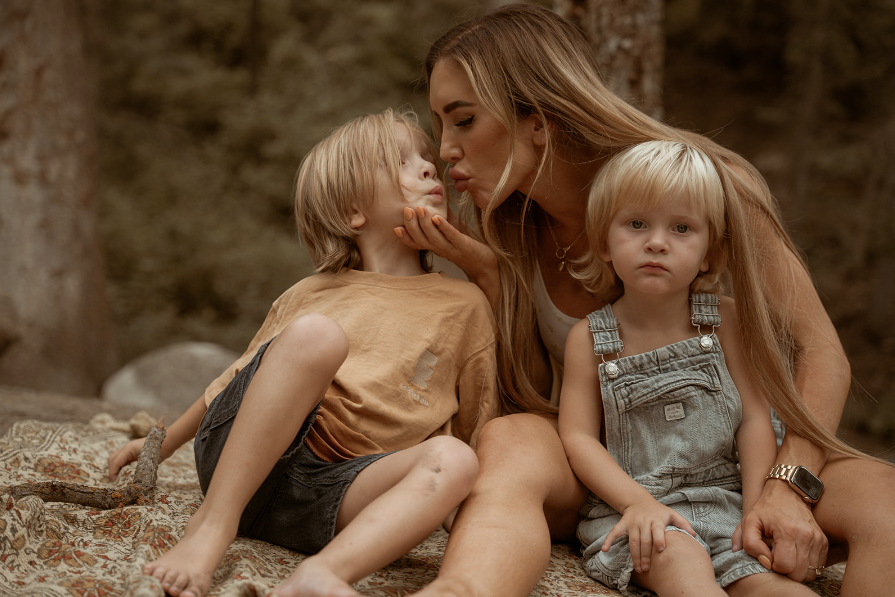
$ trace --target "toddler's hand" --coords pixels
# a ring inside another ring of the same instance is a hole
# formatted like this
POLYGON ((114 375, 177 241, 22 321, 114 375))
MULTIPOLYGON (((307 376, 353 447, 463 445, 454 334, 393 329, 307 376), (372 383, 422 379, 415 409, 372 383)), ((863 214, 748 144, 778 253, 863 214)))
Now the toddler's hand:
POLYGON ((138 438, 129 442, 111 454, 108 459, 109 475, 110 480, 115 481, 121 468, 133 461, 137 459, 145 442, 145 438, 138 438))
POLYGON ((650 562, 653 551, 660 554, 665 548, 665 526, 671 525, 681 528, 695 537, 695 533, 690 524, 684 517, 674 510, 661 504, 652 498, 632 505, 625 509, 621 519, 613 528, 608 535, 602 546, 602 551, 608 551, 613 542, 618 538, 627 534, 629 538, 629 546, 635 569, 639 573, 648 572, 650 568, 650 562))

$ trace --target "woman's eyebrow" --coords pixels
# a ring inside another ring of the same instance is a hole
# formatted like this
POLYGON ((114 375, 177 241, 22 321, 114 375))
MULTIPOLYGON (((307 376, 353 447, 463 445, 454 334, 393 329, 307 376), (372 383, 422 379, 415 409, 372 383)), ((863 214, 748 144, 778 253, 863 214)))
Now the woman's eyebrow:
POLYGON ((454 110, 461 107, 469 107, 474 106, 474 104, 463 100, 456 100, 444 106, 443 111, 444 114, 449 114, 454 110))

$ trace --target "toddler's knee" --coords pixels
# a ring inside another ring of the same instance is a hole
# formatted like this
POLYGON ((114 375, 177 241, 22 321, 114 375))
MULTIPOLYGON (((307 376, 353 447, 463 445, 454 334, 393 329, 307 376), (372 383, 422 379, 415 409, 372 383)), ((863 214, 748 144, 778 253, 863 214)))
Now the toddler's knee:
POLYGON ((289 324, 285 328, 278 336, 276 342, 281 347, 287 348, 291 354, 299 356, 305 364, 313 363, 309 359, 317 360, 320 364, 333 363, 338 363, 337 369, 346 358, 349 350, 348 339, 340 325, 328 317, 315 313, 311 313, 298 318, 289 324))

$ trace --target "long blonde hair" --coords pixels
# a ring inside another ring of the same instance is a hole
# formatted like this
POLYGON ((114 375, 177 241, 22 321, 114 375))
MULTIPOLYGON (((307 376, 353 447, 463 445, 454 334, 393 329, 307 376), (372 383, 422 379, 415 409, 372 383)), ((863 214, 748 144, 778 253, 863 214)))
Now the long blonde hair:
MULTIPOLYGON (((432 156, 438 155, 437 149, 419 125, 415 113, 407 107, 398 111, 388 108, 379 113, 362 115, 339 127, 313 147, 303 159, 296 176, 294 199, 295 218, 299 233, 306 245, 317 271, 336 273, 343 268, 352 269, 361 265, 361 257, 355 239, 361 232, 349 225, 353 207, 362 210, 375 200, 377 174, 382 171, 392 179, 395 189, 402 190, 399 178, 401 163, 401 149, 395 131, 395 124, 406 126, 412 136, 419 136, 424 139, 432 156)), ((429 271, 427 251, 420 251, 420 263, 425 271, 429 271)), ((443 180, 443 165, 435 159, 439 180, 443 180)))
MULTIPOLYGON (((795 304, 797 269, 806 267, 782 225, 776 204, 762 176, 745 159, 702 136, 662 124, 627 104, 605 87, 585 36, 573 24, 541 6, 513 3, 455 26, 433 44, 424 63, 428 82, 437 63, 450 59, 463 68, 481 104, 510 131, 512 148, 518 119, 534 114, 552 127, 536 176, 542 177, 559 144, 572 155, 585 155, 593 161, 607 159, 631 145, 656 140, 681 141, 702 151, 711 161, 723 185, 727 236, 724 256, 730 269, 750 372, 789 429, 828 450, 855 456, 864 455, 843 443, 821 425, 803 403, 795 385, 794 372, 800 349, 793 338, 791 312, 779 306, 795 304), (776 235, 794 257, 792 272, 773 272, 780 296, 766 296, 762 265, 779 245, 766 246, 760 241, 776 235), (770 228, 771 234, 752 234, 761 227, 770 228)), ((536 240, 530 200, 516 192, 505 201, 500 200, 513 163, 512 149, 503 174, 485 209, 477 208, 464 196, 464 208, 472 212, 471 226, 498 255, 501 297, 495 310, 499 331, 499 380, 507 412, 550 412, 556 409, 540 395, 531 375, 538 360, 544 358, 538 335, 532 284, 536 262, 536 240)), ((438 115, 432 113, 436 140, 440 131, 438 115)))

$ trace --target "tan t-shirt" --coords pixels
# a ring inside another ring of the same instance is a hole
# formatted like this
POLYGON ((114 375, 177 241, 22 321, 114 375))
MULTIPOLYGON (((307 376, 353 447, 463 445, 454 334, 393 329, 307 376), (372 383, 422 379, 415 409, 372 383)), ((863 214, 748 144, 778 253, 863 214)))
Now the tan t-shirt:
POLYGON ((319 313, 337 321, 349 338, 349 353, 326 394, 306 443, 321 458, 331 462, 411 447, 434 435, 450 434, 474 446, 479 429, 498 412, 494 318, 486 298, 475 285, 440 274, 400 277, 345 269, 337 274, 317 274, 304 279, 280 296, 245 353, 204 391, 207 406, 254 356, 260 346, 280 333, 288 324, 304 314, 319 313))

